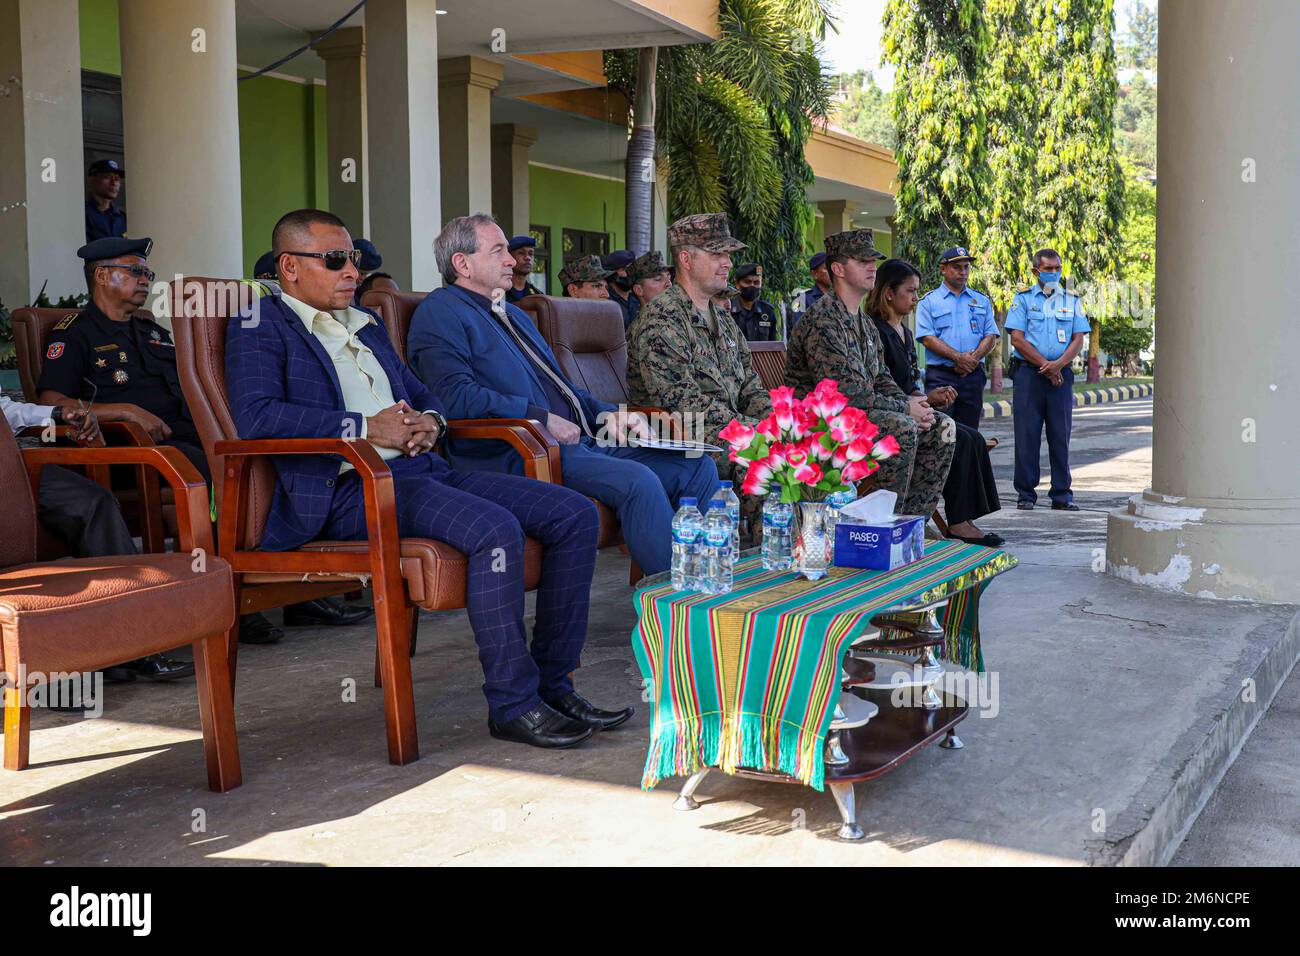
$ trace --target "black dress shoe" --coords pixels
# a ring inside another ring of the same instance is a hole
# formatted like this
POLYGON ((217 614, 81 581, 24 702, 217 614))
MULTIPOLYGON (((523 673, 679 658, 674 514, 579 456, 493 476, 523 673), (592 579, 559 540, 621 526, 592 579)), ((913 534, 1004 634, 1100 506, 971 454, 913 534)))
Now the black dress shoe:
POLYGON ((278 641, 284 636, 284 632, 279 628, 273 625, 261 612, 241 616, 239 630, 239 642, 243 644, 272 644, 278 641))
POLYGON ((543 702, 536 707, 507 722, 499 723, 489 719, 488 725, 491 736, 500 739, 524 743, 537 747, 560 749, 576 746, 591 737, 595 732, 593 727, 557 712, 543 702))
POLYGON ((580 721, 597 730, 607 730, 615 728, 627 721, 634 714, 634 708, 630 707, 617 712, 604 710, 595 707, 578 693, 574 692, 563 698, 548 702, 550 706, 560 713, 575 720, 580 721))
POLYGON ((1033 510, 1035 503, 1033 502, 1021 500, 1023 501, 1018 501, 1016 506, 1018 510, 1033 510))
POLYGON ((321 625, 340 626, 356 624, 365 620, 373 614, 373 609, 369 607, 354 607, 334 603, 326 599, 318 599, 285 606, 284 611, 284 623, 286 627, 321 625))
POLYGON ((1053 502, 1051 506, 1052 510, 1077 512, 1080 511, 1080 507, 1073 503, 1065 503, 1053 502))
POLYGON ((170 659, 160 653, 104 669, 105 683, 121 683, 142 680, 161 682, 178 680, 195 675, 195 667, 192 662, 170 659))
POLYGON ((969 537, 958 535, 952 535, 951 537, 969 544, 977 545, 990 548, 997 547, 1004 543, 1004 538, 992 533, 987 533, 981 537, 969 537))

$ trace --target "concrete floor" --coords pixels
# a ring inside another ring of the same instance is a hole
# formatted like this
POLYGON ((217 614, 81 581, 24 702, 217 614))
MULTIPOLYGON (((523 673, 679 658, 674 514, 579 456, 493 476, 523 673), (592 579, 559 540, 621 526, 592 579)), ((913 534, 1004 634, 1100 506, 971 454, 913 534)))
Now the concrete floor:
MULTIPOLYGON (((1292 607, 1213 603, 1141 589, 1094 571, 1105 542, 1105 513, 1150 480, 1150 400, 1075 410, 1076 513, 1014 511, 1009 420, 987 423, 1004 442, 993 454, 1006 509, 984 523, 1005 535, 1022 566, 994 582, 984 600, 985 657, 997 687, 996 709, 961 724, 964 751, 928 748, 896 772, 858 788, 859 819, 869 838, 855 845, 835 840, 838 816, 828 793, 711 774, 697 795, 703 806, 692 814, 672 811, 674 780, 647 794, 638 788, 649 730, 628 637, 635 621, 624 556, 602 555, 579 688, 601 706, 639 705, 631 723, 576 750, 553 754, 488 738, 474 645, 461 612, 424 616, 414 668, 422 759, 401 769, 387 764, 380 693, 372 686, 373 633, 369 628, 293 630, 279 646, 241 648, 237 713, 245 784, 225 796, 206 791, 193 686, 111 687, 105 715, 96 721, 46 711, 33 715, 32 766, 22 773, 0 773, 0 841, 6 862, 25 864, 730 864, 1099 864, 1166 860, 1203 799, 1227 727, 1234 746, 1268 701, 1243 708, 1236 700, 1244 679, 1280 682, 1296 657, 1292 607), (356 703, 343 702, 348 678, 356 681, 356 703)), ((1242 784, 1267 795, 1271 776, 1265 771, 1242 784)))

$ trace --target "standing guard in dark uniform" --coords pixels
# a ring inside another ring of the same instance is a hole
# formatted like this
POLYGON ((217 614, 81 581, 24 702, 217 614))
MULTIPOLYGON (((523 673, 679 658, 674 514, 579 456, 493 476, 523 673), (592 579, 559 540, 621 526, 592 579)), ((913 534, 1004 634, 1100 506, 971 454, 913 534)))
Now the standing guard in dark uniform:
MULTIPOLYGON (((145 261, 152 248, 152 239, 98 239, 80 248, 76 254, 83 260, 91 301, 79 314, 67 317, 54 326, 47 342, 37 389, 42 404, 79 408, 85 401, 100 421, 133 421, 142 427, 157 444, 177 447, 211 485, 209 465, 179 382, 174 345, 168 330, 141 312, 155 277, 145 261)), ((320 600, 285 607, 285 624, 350 624, 365 619, 370 609, 348 609, 320 600)), ((241 642, 270 643, 283 635, 262 615, 241 617, 241 642)))
POLYGON ((536 240, 529 235, 514 236, 508 243, 507 248, 516 261, 512 271, 512 285, 504 291, 506 300, 513 304, 530 295, 540 295, 544 294, 529 281, 528 277, 534 269, 536 240))
POLYGON ((87 182, 90 195, 85 205, 86 242, 102 238, 125 237, 127 227, 126 213, 113 202, 119 195, 125 173, 121 165, 114 160, 109 159, 93 162, 87 173, 87 182))
POLYGON ((734 282, 739 294, 732 301, 732 316, 747 341, 773 341, 779 339, 779 321, 776 311, 772 305, 759 298, 762 285, 762 267, 754 263, 746 263, 735 269, 734 282))

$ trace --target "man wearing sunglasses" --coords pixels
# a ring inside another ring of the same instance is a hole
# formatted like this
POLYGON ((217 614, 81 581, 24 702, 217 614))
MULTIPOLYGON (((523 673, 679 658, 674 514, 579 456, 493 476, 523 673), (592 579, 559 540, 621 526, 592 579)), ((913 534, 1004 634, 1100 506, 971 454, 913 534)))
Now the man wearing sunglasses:
MULTIPOLYGON (((491 735, 540 747, 570 747, 627 720, 632 711, 600 711, 575 692, 570 677, 585 641, 599 520, 593 502, 574 490, 521 477, 455 469, 433 451, 447 427, 442 402, 403 364, 373 312, 350 305, 359 277, 352 240, 342 221, 328 212, 306 209, 288 213, 276 225, 272 239, 282 294, 260 298, 257 321, 231 321, 227 328, 226 377, 233 416, 244 439, 349 438, 368 441, 389 464, 401 536, 441 540, 468 556, 466 603, 484 674, 491 735), (523 559, 525 534, 543 544, 542 570, 531 646, 525 622, 523 559)), ((294 549, 314 539, 365 540, 366 506, 361 482, 354 469, 335 454, 274 458, 278 480, 260 547, 270 551, 294 549)), ((512 262, 501 239, 506 277, 512 262)))
MULTIPOLYGON (((155 276, 145 263, 152 248, 152 239, 104 238, 85 244, 76 254, 82 259, 91 301, 79 314, 68 316, 54 326, 47 341, 37 388, 40 403, 75 408, 94 399, 90 406, 99 421, 131 421, 141 426, 157 444, 170 445, 183 452, 210 485, 208 461, 182 392, 170 333, 143 310, 155 276)), ((328 601, 312 601, 285 608, 285 622, 290 625, 351 624, 367 618, 369 609, 347 609, 328 601)), ((284 635, 262 614, 241 617, 240 640, 246 643, 272 643, 284 635)))

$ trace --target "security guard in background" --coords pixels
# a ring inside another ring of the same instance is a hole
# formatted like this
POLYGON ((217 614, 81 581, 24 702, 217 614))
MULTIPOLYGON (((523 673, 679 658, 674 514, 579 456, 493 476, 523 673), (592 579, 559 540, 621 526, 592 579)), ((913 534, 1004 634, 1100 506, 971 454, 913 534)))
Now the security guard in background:
MULTIPOLYGON (((88 243, 76 252, 83 261, 91 301, 81 312, 61 320, 50 331, 37 388, 40 403, 77 408, 85 401, 100 421, 131 421, 140 425, 157 444, 177 447, 211 485, 208 462, 180 385, 174 348, 169 331, 141 311, 156 275, 146 265, 153 239, 107 238, 88 243)), ((313 601, 285 607, 285 624, 351 624, 367 618, 370 609, 349 609, 324 601, 313 601)), ((241 617, 240 640, 247 643, 271 643, 284 635, 260 614, 241 617)))
POLYGON ((610 299, 617 303, 622 311, 625 331, 639 313, 642 304, 633 290, 633 284, 628 271, 636 258, 628 249, 614 251, 601 258, 601 266, 610 273, 607 282, 610 299))
POLYGON ((259 280, 277 280, 277 271, 278 267, 276 259, 271 251, 267 251, 256 260, 253 271, 253 278, 259 280))
POLYGON ((536 240, 529 236, 514 236, 508 243, 508 250, 515 259, 515 265, 512 270, 512 286, 505 291, 505 297, 508 302, 515 303, 527 296, 544 294, 527 279, 534 269, 536 240))
POLYGON ((1073 402, 1073 372, 1069 364, 1079 353, 1090 326, 1079 297, 1067 291, 1061 281, 1061 258, 1055 250, 1044 248, 1035 253, 1032 261, 1037 284, 1015 295, 1005 324, 1014 348, 1012 362, 1015 451, 1014 482, 1020 510, 1032 510, 1037 499, 1036 487, 1040 477, 1040 449, 1044 424, 1046 428, 1051 475, 1050 497, 1053 510, 1079 511, 1072 501, 1069 449, 1073 402))
POLYGON ((939 261, 943 283, 923 297, 917 307, 916 340, 926 347, 925 387, 927 392, 943 387, 952 387, 957 393, 957 400, 946 412, 959 422, 978 430, 983 408, 986 377, 982 363, 984 358, 995 346, 1000 336, 988 297, 968 286, 970 267, 974 259, 965 248, 955 247, 944 250, 939 261))
POLYGON ((800 320, 811 308, 830 288, 830 278, 826 261, 825 251, 814 254, 808 261, 808 267, 814 282, 814 286, 803 293, 798 303, 791 311, 791 319, 787 336, 792 333, 794 328, 800 320))
POLYGON ((125 170, 114 159, 92 162, 87 174, 87 184, 90 195, 85 204, 86 239, 88 243, 101 238, 125 237, 127 227, 126 213, 114 203, 120 192, 125 170))
POLYGON ((779 323, 776 311, 772 305, 759 298, 763 279, 762 267, 754 263, 746 263, 735 269, 734 283, 739 292, 738 296, 732 300, 732 317, 747 341, 776 341, 779 336, 779 323))

